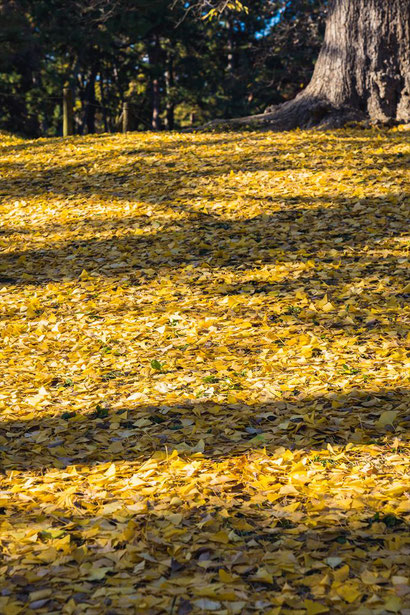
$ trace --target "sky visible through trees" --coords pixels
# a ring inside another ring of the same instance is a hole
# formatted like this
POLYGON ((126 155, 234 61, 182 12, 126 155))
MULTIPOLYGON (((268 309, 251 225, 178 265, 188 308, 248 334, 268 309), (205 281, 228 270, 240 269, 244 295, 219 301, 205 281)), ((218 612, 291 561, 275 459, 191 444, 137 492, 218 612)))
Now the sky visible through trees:
POLYGON ((111 3, 96 0, 61 2, 59 1, 6 0, 0 3, 2 48, 0 52, 0 127, 29 136, 49 136, 62 134, 61 100, 63 85, 70 85, 75 97, 75 132, 79 133, 119 130, 122 102, 127 101, 132 105, 134 129, 152 128, 154 114, 160 115, 156 127, 171 128, 199 124, 211 119, 261 112, 270 104, 281 102, 292 97, 308 82, 320 47, 323 31, 324 3, 316 0, 296 0, 292 3, 256 1, 249 12, 226 12, 219 18, 204 20, 181 4, 159 0, 132 2, 121 0, 111 3))

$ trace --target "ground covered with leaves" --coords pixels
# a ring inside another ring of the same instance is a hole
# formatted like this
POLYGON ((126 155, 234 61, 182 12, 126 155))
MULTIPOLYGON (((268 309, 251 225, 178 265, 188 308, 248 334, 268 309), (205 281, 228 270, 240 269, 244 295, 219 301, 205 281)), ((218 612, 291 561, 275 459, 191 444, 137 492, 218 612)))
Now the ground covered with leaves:
POLYGON ((409 280, 407 173, 409 154, 408 132, 347 131, 320 133, 136 134, 28 141, 2 136, 0 152, 0 414, 0 612, 4 615, 39 613, 73 615, 142 613, 148 615, 246 614, 288 615, 409 613, 408 559, 409 553, 408 404, 409 280))

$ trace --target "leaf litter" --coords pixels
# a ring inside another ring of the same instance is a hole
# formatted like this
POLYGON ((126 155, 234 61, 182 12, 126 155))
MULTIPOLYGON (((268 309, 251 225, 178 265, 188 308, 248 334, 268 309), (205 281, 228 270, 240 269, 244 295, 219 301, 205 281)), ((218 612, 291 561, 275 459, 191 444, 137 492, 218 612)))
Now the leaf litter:
POLYGON ((404 132, 343 130, 331 133, 127 134, 30 141, 1 136, 0 319, 1 350, 0 612, 5 615, 37 613, 90 614, 132 613, 186 615, 193 613, 293 615, 409 613, 408 347, 410 281, 408 275, 408 134, 404 132))

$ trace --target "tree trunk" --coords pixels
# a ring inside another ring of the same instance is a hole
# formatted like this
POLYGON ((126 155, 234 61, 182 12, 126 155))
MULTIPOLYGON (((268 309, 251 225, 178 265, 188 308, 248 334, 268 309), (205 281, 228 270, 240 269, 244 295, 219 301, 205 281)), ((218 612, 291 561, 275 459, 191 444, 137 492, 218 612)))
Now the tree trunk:
POLYGON ((85 105, 84 120, 84 124, 87 128, 87 133, 91 134, 95 133, 95 117, 97 105, 96 106, 95 86, 95 82, 97 73, 94 67, 90 72, 89 76, 85 90, 85 105))
POLYGON ((174 76, 173 57, 171 53, 168 53, 167 63, 167 67, 165 73, 166 99, 166 125, 168 130, 173 130, 175 123, 175 116, 174 87, 174 76))
POLYGON ((410 0, 333 0, 327 20, 325 38, 312 79, 303 95, 329 102, 336 110, 345 107, 357 110, 367 115, 371 120, 385 122, 394 120, 410 121, 410 0))
POLYGON ((225 111, 225 115, 229 117, 230 110, 233 106, 234 96, 235 74, 235 44, 233 18, 230 14, 227 19, 226 27, 227 29, 227 53, 226 62, 227 60, 226 68, 225 91, 227 95, 227 99, 225 111))
POLYGON ((367 120, 390 124, 410 121, 410 0, 330 0, 324 40, 310 84, 291 101, 267 109, 265 114, 236 120, 230 123, 262 125, 267 128, 283 130, 299 127, 306 128, 317 126, 328 128, 341 126, 349 121, 367 120))
POLYGON ((155 33, 149 47, 148 55, 152 73, 152 80, 151 84, 152 92, 152 110, 151 125, 153 130, 160 130, 161 128, 160 108, 161 102, 161 89, 159 77, 160 68, 160 62, 162 51, 159 36, 155 33))
POLYGON ((99 75, 100 81, 100 88, 102 108, 104 131, 105 133, 110 132, 112 132, 109 126, 108 121, 107 106, 106 104, 105 87, 103 71, 100 69, 99 75))
POLYGON ((161 130, 160 107, 160 86, 158 78, 154 78, 152 84, 152 130, 161 130))

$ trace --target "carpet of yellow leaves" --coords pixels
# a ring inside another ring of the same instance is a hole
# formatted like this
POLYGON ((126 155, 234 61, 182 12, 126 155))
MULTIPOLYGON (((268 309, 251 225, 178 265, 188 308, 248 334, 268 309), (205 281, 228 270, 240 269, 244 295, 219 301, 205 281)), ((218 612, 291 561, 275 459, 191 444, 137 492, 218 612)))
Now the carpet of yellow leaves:
POLYGON ((409 143, 405 132, 347 131, 327 133, 136 134, 25 141, 3 135, 0 147, 0 341, 0 545, 0 611, 2 615, 51 614, 220 614, 308 615, 349 613, 357 615, 409 613, 408 559, 408 388, 409 296, 406 183, 409 143))

